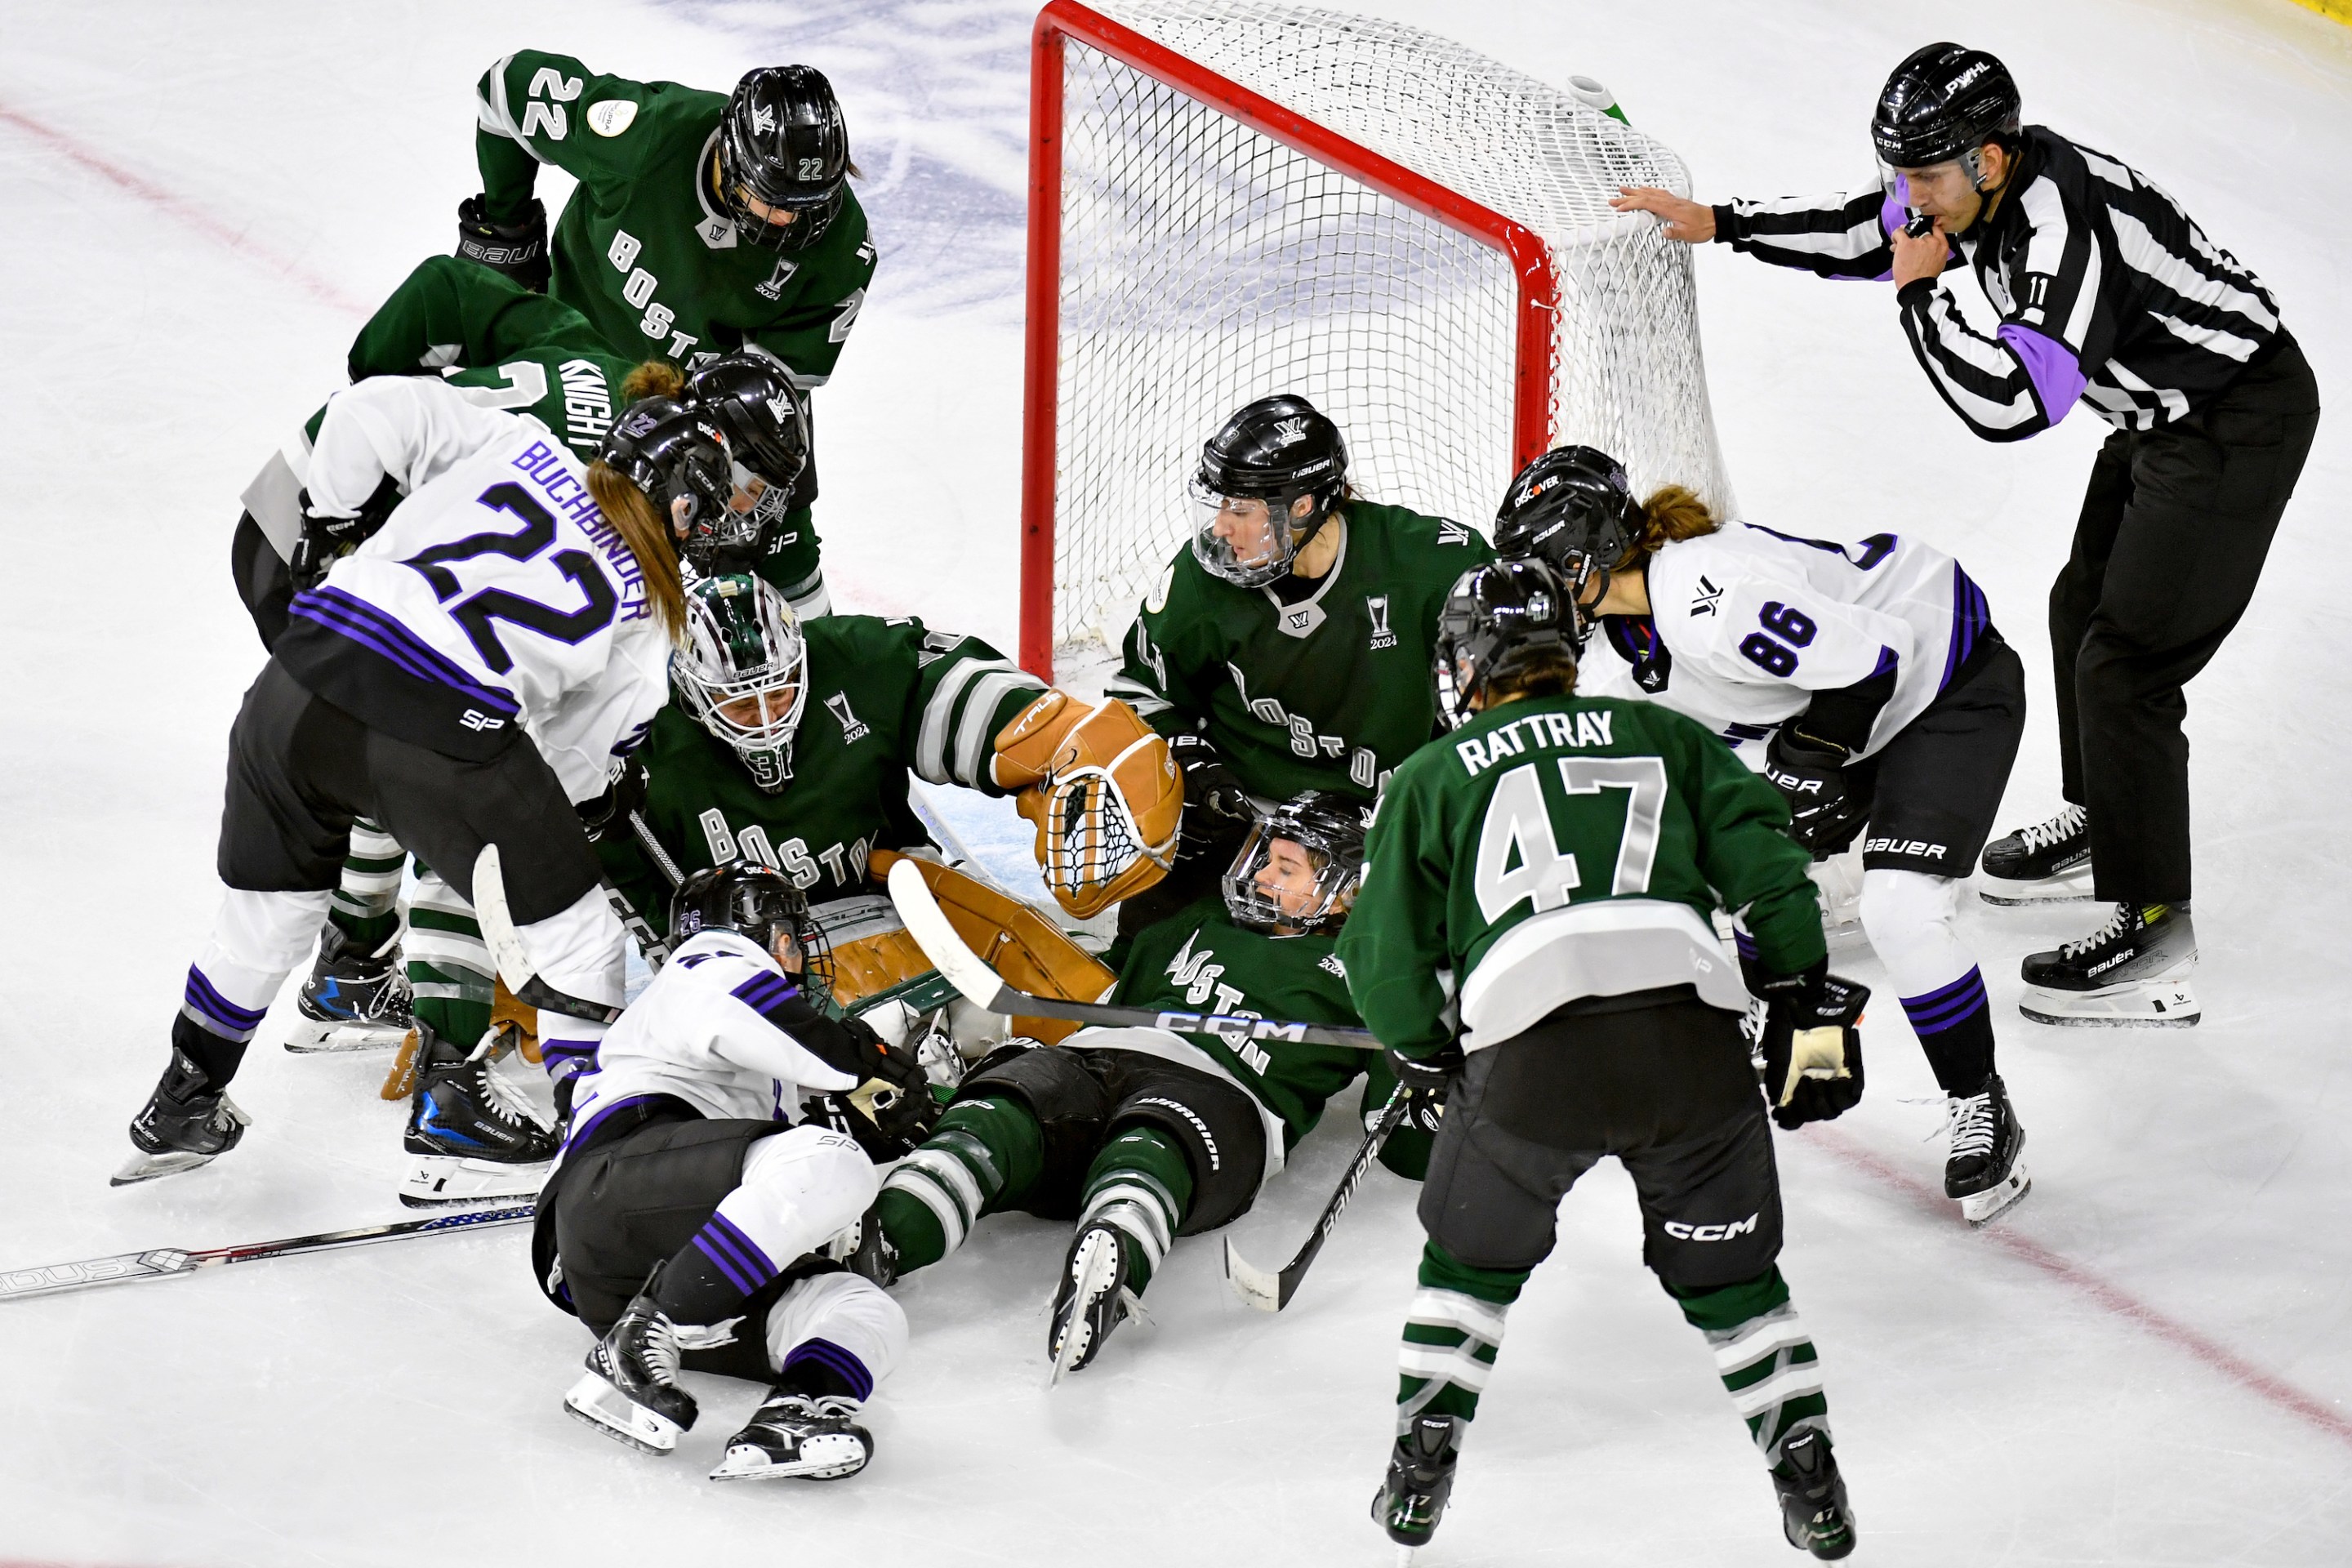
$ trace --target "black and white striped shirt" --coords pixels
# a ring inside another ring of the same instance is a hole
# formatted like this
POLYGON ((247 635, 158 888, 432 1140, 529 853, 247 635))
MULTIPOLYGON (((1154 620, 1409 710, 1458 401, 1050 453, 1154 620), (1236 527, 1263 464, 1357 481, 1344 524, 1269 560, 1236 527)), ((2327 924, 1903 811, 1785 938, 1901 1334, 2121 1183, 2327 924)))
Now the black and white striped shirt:
MULTIPOLYGON (((2002 319, 1991 338, 1970 328, 1940 281, 1917 279, 1898 294, 1906 334, 1939 394, 1979 436, 2001 442, 2027 437, 2060 422, 2078 397, 2116 426, 2144 431, 2168 424, 2202 406, 2273 345, 2282 330, 2275 301, 2259 278, 2208 238, 2169 195, 2126 165, 2038 126, 2029 126, 2007 195, 1991 216, 1953 239, 1953 264, 1969 263, 2002 319)), ((1735 202, 1716 208, 1717 238, 1768 261, 1837 279, 1886 279, 1892 272, 1891 232, 1906 220, 1899 178, 1893 195, 1877 184, 1848 195, 1735 202)))

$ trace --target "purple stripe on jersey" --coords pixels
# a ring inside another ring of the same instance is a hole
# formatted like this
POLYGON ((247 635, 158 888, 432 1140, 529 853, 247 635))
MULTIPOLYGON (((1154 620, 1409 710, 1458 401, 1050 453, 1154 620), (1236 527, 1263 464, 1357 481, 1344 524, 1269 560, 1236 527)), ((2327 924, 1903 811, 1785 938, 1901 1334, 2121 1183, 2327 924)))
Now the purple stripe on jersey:
POLYGON ((2077 355, 2062 342, 2032 328, 2013 322, 2000 326, 1996 335, 2026 371, 2049 425, 2057 425, 2081 396, 2086 384, 2077 355))
POLYGON ((644 1094, 625 1097, 598 1108, 593 1115, 573 1126, 565 1139, 566 1150, 582 1143, 612 1115, 632 1106, 641 1105, 661 1097, 654 1094, 644 1094))
POLYGON ((801 993, 797 985, 783 976, 771 972, 761 972, 733 988, 731 994, 776 1027, 784 1028, 799 1019, 780 1016, 787 1005, 800 1000, 801 993))
POLYGON ((1938 689, 1948 687, 1958 671, 1966 664, 1985 632, 1990 628, 1989 603, 1982 592, 1955 561, 1951 586, 1953 623, 1945 670, 1938 689))
POLYGON ((690 1239, 736 1289, 748 1296, 763 1286, 780 1272, 757 1244, 722 1214, 714 1213, 710 1220, 690 1239))
POLYGON ((1972 966, 1967 973, 1947 985, 1919 996, 1900 999, 1916 1035, 1939 1033, 1988 1008, 1989 1003, 1979 969, 1972 966))
POLYGON ((191 965, 184 994, 185 1004, 222 1027, 220 1031, 240 1040, 250 1037, 266 1015, 267 1007, 250 1008, 235 1004, 221 994, 198 968, 191 965))
POLYGON ((578 1058, 593 1060, 597 1053, 596 1042, 541 1039, 541 1046, 543 1063, 551 1063, 560 1058, 578 1058))
POLYGON ((426 644, 395 618, 362 600, 328 585, 296 596, 289 610, 370 649, 415 679, 456 689, 485 706, 509 715, 520 712, 520 704, 510 692, 483 685, 459 666, 426 644))
POLYGON ((1753 961, 1759 959, 1759 950, 1752 937, 1747 931, 1735 928, 1735 943, 1738 955, 1741 960, 1753 961))
POLYGON ((1873 670, 1871 679, 1896 671, 1899 666, 1899 659, 1893 649, 1883 646, 1880 657, 1873 670))
POLYGON ((758 1288, 758 1282, 747 1277, 744 1270, 720 1250, 715 1248, 704 1233, 697 1233, 691 1239, 691 1245, 706 1258, 736 1291, 747 1297, 758 1288))
POLYGON ((675 960, 683 969, 690 970, 707 962, 715 955, 709 953, 698 953, 680 956, 675 960))
POLYGON ((873 1375, 859 1357, 845 1348, 824 1339, 812 1338, 795 1346, 784 1358, 783 1370, 787 1371, 797 1363, 814 1362, 836 1373, 850 1384, 855 1395, 861 1403, 870 1397, 874 1384, 873 1375))

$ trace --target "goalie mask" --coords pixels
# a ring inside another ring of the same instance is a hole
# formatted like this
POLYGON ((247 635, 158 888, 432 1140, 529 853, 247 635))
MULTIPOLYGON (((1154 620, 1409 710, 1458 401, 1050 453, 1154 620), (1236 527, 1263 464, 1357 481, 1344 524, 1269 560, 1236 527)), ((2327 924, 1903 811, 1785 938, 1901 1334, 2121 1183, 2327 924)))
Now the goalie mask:
POLYGON ((738 859, 699 870, 688 877, 672 897, 671 934, 674 947, 706 931, 721 930, 735 931, 788 964, 787 953, 798 952, 805 986, 829 996, 832 969, 828 944, 803 891, 782 872, 760 861, 738 859), (779 938, 787 939, 783 953, 778 952, 779 938))
POLYGON ((1441 609, 1433 660, 1438 708, 1448 728, 1460 728, 1490 696, 1497 680, 1514 682, 1562 668, 1571 684, 1577 661, 1576 644, 1570 634, 1576 619, 1558 574, 1543 561, 1503 559, 1470 569, 1457 581, 1441 609))
POLYGON ((1356 896, 1363 868, 1368 811, 1361 804, 1329 792, 1309 790, 1259 815, 1222 882, 1225 904, 1234 921, 1244 927, 1280 934, 1332 933, 1343 923, 1356 896))
POLYGON ((745 349, 724 356, 693 373, 686 384, 685 402, 710 417, 723 433, 734 465, 733 480, 739 492, 757 493, 749 509, 721 524, 725 537, 713 536, 705 562, 696 562, 704 573, 747 571, 761 552, 770 530, 785 518, 809 461, 810 443, 806 406, 780 363, 758 350, 745 349))
POLYGON ((807 698, 807 647, 793 611, 779 589, 751 575, 731 574, 700 579, 688 585, 685 645, 672 655, 670 674, 684 708, 711 733, 736 752, 759 788, 778 793, 792 777, 792 747, 807 698))
POLYGON ((1245 588, 1265 586, 1286 575, 1298 551, 1315 535, 1346 495, 1347 450, 1339 427, 1301 396, 1283 395, 1261 399, 1234 413, 1205 445, 1189 493, 1206 515, 1194 531, 1192 546, 1196 561, 1211 574, 1245 588), (1302 511, 1294 510, 1302 497, 1312 504, 1302 511))

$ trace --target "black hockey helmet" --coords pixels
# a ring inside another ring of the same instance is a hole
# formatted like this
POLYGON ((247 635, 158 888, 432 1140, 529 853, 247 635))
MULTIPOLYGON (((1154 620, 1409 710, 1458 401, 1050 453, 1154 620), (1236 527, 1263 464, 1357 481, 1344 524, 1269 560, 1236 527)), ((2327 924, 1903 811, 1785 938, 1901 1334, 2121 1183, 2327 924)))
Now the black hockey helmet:
POLYGON ((719 143, 719 193, 740 234, 754 245, 779 251, 803 250, 818 242, 840 211, 851 165, 847 132, 840 106, 827 78, 812 67, 791 65, 753 69, 739 80, 721 118, 719 143), (795 215, 791 224, 774 224, 752 213, 746 198, 795 215))
POLYGON ((1259 813, 1223 881, 1223 899, 1235 923, 1261 931, 1331 932, 1343 924, 1357 892, 1364 863, 1369 809, 1363 803, 1331 792, 1309 790, 1259 813), (1286 868, 1278 862, 1277 842, 1288 842, 1306 851, 1314 881, 1314 903, 1303 912, 1289 911, 1260 878, 1273 863, 1278 879, 1286 868))
POLYGON ((2021 132, 2021 97, 2007 68, 1993 55, 1946 41, 1930 45, 1909 55, 1892 73, 1881 91, 1872 122, 1872 136, 1881 163, 1893 170, 1916 169, 1958 159, 1979 189, 1983 185, 1977 152, 1989 142, 2013 148, 2021 132))
POLYGON ((671 398, 652 396, 630 405, 607 433, 597 457, 643 490, 674 531, 677 524, 670 508, 681 497, 690 503, 682 535, 672 534, 681 554, 699 571, 708 571, 718 552, 740 546, 743 535, 752 529, 749 511, 738 512, 731 506, 736 491, 731 457, 725 436, 710 416, 671 398))
POLYGON ((733 458, 745 472, 738 476, 738 486, 755 477, 761 486, 750 519, 757 532, 739 559, 728 562, 730 569, 747 569, 769 527, 782 521, 810 458, 808 415, 802 396, 779 362, 761 351, 745 347, 697 369, 688 379, 684 400, 713 418, 725 435, 733 458))
POLYGON ((1577 662, 1576 618, 1563 583, 1550 566, 1541 559, 1503 559, 1470 569, 1454 584, 1442 608, 1434 643, 1433 673, 1441 717, 1453 729, 1472 716, 1472 703, 1481 699, 1498 679, 1517 680, 1548 669, 1561 669, 1571 681, 1577 662))
POLYGON ((1301 396, 1284 395, 1259 399, 1232 415, 1203 447, 1192 487, 1194 499, 1213 514, 1193 534, 1193 554, 1210 574, 1244 586, 1261 586, 1286 575, 1297 551, 1314 535, 1345 495, 1349 455, 1339 428, 1301 396), (1228 499, 1265 502, 1269 532, 1262 557, 1243 561, 1231 540, 1217 536, 1215 517, 1228 499), (1293 518, 1290 510, 1300 497, 1312 497, 1315 506, 1305 518, 1293 518))
POLYGON ((813 917, 804 892, 784 873, 759 860, 736 859, 695 871, 676 889, 671 904, 671 938, 674 946, 709 930, 733 931, 772 954, 780 934, 791 936, 802 953, 804 974, 830 987, 830 955, 821 929, 813 917))
POLYGON ((1541 559, 1554 570, 1569 591, 1571 604, 1583 605, 1588 585, 1597 577, 1604 590, 1612 572, 1628 565, 1637 552, 1643 522, 1642 507, 1633 500, 1624 468, 1614 458, 1589 446, 1559 447, 1535 458, 1514 478, 1497 511, 1494 540, 1501 556, 1541 559))

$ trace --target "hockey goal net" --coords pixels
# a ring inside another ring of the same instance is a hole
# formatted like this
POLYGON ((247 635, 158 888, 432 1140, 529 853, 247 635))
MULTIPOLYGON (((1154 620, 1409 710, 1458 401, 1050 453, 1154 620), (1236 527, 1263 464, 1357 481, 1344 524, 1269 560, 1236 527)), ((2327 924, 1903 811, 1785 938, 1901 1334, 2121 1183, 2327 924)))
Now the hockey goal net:
POLYGON ((1202 443, 1234 408, 1276 392, 1306 395, 1346 432, 1354 484, 1366 497, 1486 528, 1510 475, 1549 445, 1586 441, 1623 459, 1636 486, 1684 482, 1726 509, 1730 500, 1707 405, 1688 247, 1663 239, 1654 220, 1607 205, 1620 184, 1690 189, 1686 169, 1671 150, 1590 102, 1420 29, 1381 20, 1243 0, 1051 0, 1034 32, 1021 662, 1038 674, 1117 637, 1192 522, 1185 486, 1202 443))

